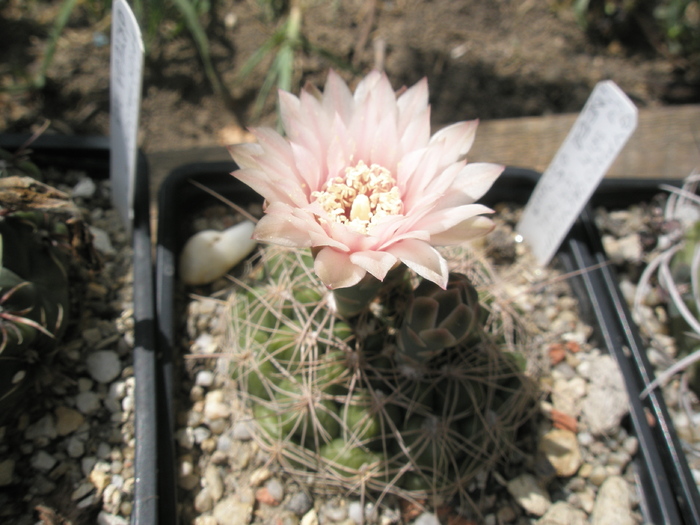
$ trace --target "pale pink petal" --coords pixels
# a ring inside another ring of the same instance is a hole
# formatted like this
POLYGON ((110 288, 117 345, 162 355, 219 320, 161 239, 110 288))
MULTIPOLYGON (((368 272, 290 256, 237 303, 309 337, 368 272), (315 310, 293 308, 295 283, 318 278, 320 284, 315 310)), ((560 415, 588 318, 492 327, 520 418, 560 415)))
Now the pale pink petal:
POLYGON ((439 210, 426 215, 421 219, 415 227, 418 229, 425 230, 431 234, 431 240, 436 235, 448 230, 461 223, 478 215, 489 214, 494 212, 489 208, 479 204, 469 204, 461 206, 439 210))
POLYGON ((442 154, 442 146, 439 142, 437 145, 432 145, 424 150, 418 150, 424 152, 416 160, 415 168, 407 180, 398 180, 397 182, 402 193, 402 198, 404 203, 405 213, 409 214, 419 200, 427 195, 439 195, 443 192, 441 188, 436 188, 436 178, 441 174, 440 165, 440 161, 442 154))
POLYGON ((431 243, 435 245, 444 246, 457 244, 481 237, 487 234, 493 230, 495 226, 494 222, 487 217, 481 216, 477 216, 466 220, 458 224, 453 227, 438 234, 431 236, 431 243))
POLYGON ((454 179, 454 181, 445 195, 438 203, 439 208, 446 208, 474 202, 485 194, 504 170, 504 166, 496 164, 486 163, 470 163, 463 167, 454 179))
POLYGON ((327 175, 326 167, 319 158, 299 143, 291 143, 294 159, 294 165, 300 175, 301 180, 300 186, 310 200, 311 192, 321 190, 327 175))
POLYGON ((400 123, 398 128, 401 135, 400 143, 402 152, 404 155, 415 150, 424 148, 428 145, 430 137, 430 108, 426 107, 419 113, 405 126, 400 123))
POLYGON ((364 101, 367 97, 375 88, 382 78, 382 73, 376 70, 373 70, 368 74, 358 83, 353 96, 356 104, 364 101))
POLYGON ((349 254, 337 251, 331 248, 323 248, 317 254, 314 261, 314 271, 325 285, 331 289, 350 287, 358 283, 366 274, 366 270, 350 262, 350 258, 349 254))
POLYGON ((233 173, 234 177, 246 184, 270 202, 281 202, 298 206, 302 206, 306 204, 307 198, 296 181, 285 179, 272 179, 266 171, 250 168, 234 171, 233 173))
POLYGON ((350 253, 350 262, 362 268, 382 282, 388 272, 397 262, 397 258, 393 255, 387 252, 375 251, 363 251, 350 253))
POLYGON ((408 215, 415 217, 418 219, 434 208, 439 201, 448 197, 454 183, 454 179, 458 176, 465 162, 458 162, 449 166, 441 172, 435 175, 433 179, 426 188, 421 188, 421 191, 412 191, 404 197, 404 212, 408 215))
POLYGON ((352 94, 348 87, 339 75, 334 71, 330 69, 327 79, 323 94, 323 100, 322 105, 327 115, 333 120, 337 114, 346 125, 350 120, 353 113, 354 106, 352 94))
POLYGON ((389 247, 386 251, 394 255, 408 267, 419 275, 437 284, 445 290, 447 284, 449 271, 445 260, 429 243, 417 240, 407 239, 389 247))
POLYGON ((280 90, 278 93, 278 104, 280 115, 280 119, 288 137, 292 140, 297 140, 301 119, 301 104, 299 98, 288 92, 280 90))
POLYGON ((324 182, 336 176, 342 176, 345 169, 351 164, 355 154, 355 140, 350 134, 345 124, 339 116, 336 116, 330 130, 330 135, 326 157, 327 168, 325 171, 325 178, 324 182))
POLYGON ((268 208, 265 215, 260 219, 255 228, 253 238, 257 240, 292 247, 312 247, 312 242, 310 236, 307 222, 302 219, 295 217, 287 205, 279 203, 272 203, 268 208))
POLYGON ((368 160, 370 164, 377 164, 386 168, 392 173, 395 169, 400 154, 399 147, 399 138, 397 134, 396 124, 396 120, 393 115, 387 114, 375 129, 372 139, 368 160))
POLYGON ((460 160, 465 157, 473 144, 479 121, 477 120, 459 122, 446 127, 434 134, 430 141, 431 144, 442 142, 445 144, 444 155, 447 162, 453 162, 456 160, 460 160))
POLYGON ((428 108, 429 95, 427 77, 422 79, 399 96, 396 103, 399 111, 399 129, 405 129, 428 108))
POLYGON ((240 168, 254 168, 258 166, 256 158, 263 153, 263 149, 259 144, 251 143, 243 143, 245 144, 229 145, 227 148, 233 159, 240 168))

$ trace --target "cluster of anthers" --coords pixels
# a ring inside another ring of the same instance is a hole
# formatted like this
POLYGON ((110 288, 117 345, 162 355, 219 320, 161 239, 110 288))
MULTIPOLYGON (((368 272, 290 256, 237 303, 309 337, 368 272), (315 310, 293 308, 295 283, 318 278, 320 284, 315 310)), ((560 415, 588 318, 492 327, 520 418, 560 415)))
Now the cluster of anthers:
POLYGON ((345 176, 332 178, 322 191, 314 191, 311 195, 334 220, 349 227, 353 231, 364 234, 369 234, 372 227, 383 217, 402 214, 403 204, 399 190, 394 179, 389 170, 377 164, 367 166, 364 161, 359 161, 356 166, 345 168, 345 176))

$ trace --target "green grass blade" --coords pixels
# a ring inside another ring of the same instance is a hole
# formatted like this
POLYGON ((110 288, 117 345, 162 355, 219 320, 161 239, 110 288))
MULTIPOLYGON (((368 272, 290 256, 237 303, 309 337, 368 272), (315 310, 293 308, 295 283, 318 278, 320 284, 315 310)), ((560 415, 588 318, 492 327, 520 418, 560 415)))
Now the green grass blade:
POLYGON ((241 68, 237 75, 239 79, 245 78, 264 58, 284 41, 284 26, 279 29, 270 37, 262 45, 253 55, 249 57, 241 68))
POLYGON ((56 49, 58 40, 78 0, 64 0, 59 11, 59 13, 52 27, 47 44, 47 47, 43 57, 39 71, 34 81, 34 87, 39 88, 43 88, 46 80, 46 73, 53 59, 56 49))
POLYGON ((208 39, 202 26, 199 21, 194 4, 189 0, 173 0, 175 5, 180 12, 197 46, 204 65, 206 75, 211 83, 213 88, 218 95, 223 95, 223 88, 214 69, 211 59, 208 39))

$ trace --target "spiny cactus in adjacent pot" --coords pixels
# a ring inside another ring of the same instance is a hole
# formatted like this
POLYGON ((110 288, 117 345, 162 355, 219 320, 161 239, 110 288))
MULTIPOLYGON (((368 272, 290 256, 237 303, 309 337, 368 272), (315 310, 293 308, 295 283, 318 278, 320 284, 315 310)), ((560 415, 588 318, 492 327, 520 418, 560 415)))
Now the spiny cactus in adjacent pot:
POLYGON ((98 264, 87 227, 80 218, 80 212, 67 195, 47 185, 6 166, 0 178, 0 315, 0 421, 10 416, 24 390, 31 385, 38 371, 49 364, 57 343, 66 329, 76 297, 71 297, 71 291, 79 287, 75 276, 98 264))

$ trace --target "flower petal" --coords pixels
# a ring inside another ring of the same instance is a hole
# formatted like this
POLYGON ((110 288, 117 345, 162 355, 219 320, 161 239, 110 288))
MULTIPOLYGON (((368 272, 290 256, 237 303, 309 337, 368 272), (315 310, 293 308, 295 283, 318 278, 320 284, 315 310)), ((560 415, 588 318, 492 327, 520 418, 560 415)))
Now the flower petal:
POLYGON ((399 111, 399 129, 405 129, 420 115, 428 108, 429 95, 427 78, 423 77, 422 79, 399 96, 396 103, 399 111))
POLYGON ((466 205, 443 209, 428 214, 421 219, 415 227, 421 229, 428 231, 431 235, 431 239, 434 239, 435 235, 439 234, 448 230, 461 223, 478 215, 493 213, 493 210, 485 206, 478 204, 468 204, 466 205))
POLYGON ((242 143, 244 144, 229 145, 227 148, 233 159, 240 168, 258 167, 258 163, 256 157, 262 155, 264 151, 260 145, 255 143, 242 143))
POLYGON ((300 186, 295 180, 272 178, 264 170, 250 168, 235 171, 231 174, 237 179, 246 184, 262 196, 269 202, 280 202, 297 206, 305 206, 308 202, 307 197, 300 186))
POLYGON ((332 69, 329 72, 323 93, 323 99, 322 104, 326 113, 332 121, 337 114, 346 125, 349 122, 353 113, 354 106, 352 94, 348 87, 339 75, 332 69))
POLYGON ((435 283, 445 290, 448 280, 448 266, 445 260, 429 243, 412 239, 406 239, 389 247, 386 251, 395 256, 419 275, 435 283))
POLYGON ((455 177, 450 189, 446 192, 444 197, 439 200, 438 205, 441 208, 457 206, 474 202, 485 194, 504 170, 504 166, 496 164, 486 163, 471 163, 465 165, 455 177))
POLYGON ((350 251, 347 246, 335 238, 328 235, 324 229, 318 224, 314 215, 306 210, 280 202, 274 202, 269 204, 263 217, 258 223, 254 232, 254 239, 286 246, 312 247, 325 246, 332 247, 340 251, 350 251))
POLYGON ((350 254, 350 262, 362 268, 382 282, 388 272, 397 263, 397 258, 393 255, 387 252, 375 251, 363 251, 350 254))
POLYGON ((325 285, 330 289, 350 287, 358 283, 366 274, 366 270, 350 262, 350 255, 327 247, 320 250, 314 260, 314 271, 325 285))
POLYGON ((431 244, 443 246, 458 244, 478 238, 488 234, 494 229, 495 225, 493 221, 487 217, 481 216, 476 216, 459 223, 451 228, 440 233, 431 236, 431 244))
POLYGON ((445 146, 444 152, 445 158, 450 163, 464 158, 473 144, 479 121, 476 120, 455 123, 440 130, 434 134, 430 141, 431 144, 440 142, 444 142, 445 146))

